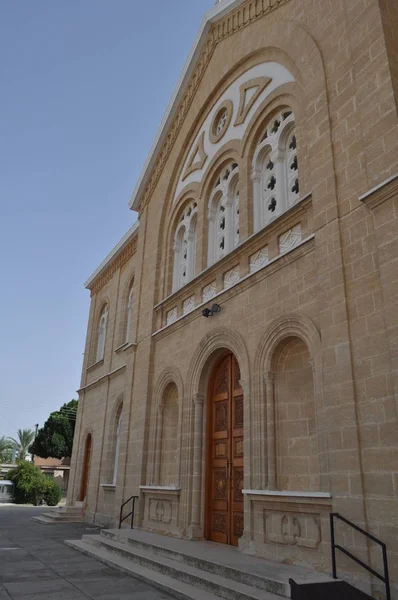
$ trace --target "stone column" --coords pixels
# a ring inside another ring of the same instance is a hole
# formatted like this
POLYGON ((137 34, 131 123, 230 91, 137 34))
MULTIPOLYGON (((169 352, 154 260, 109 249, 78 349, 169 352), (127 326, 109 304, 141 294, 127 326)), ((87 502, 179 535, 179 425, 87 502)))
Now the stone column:
POLYGON ((163 404, 158 406, 156 429, 154 465, 153 485, 160 485, 160 481, 161 457, 161 452, 163 432, 164 408, 163 404))
POLYGON ((216 240, 215 242, 216 234, 215 230, 216 226, 216 216, 213 209, 209 208, 207 215, 208 221, 208 237, 207 262, 207 266, 212 265, 215 261, 215 248, 216 240))
POLYGON ((255 233, 262 228, 263 220, 263 214, 261 182, 261 170, 253 168, 251 175, 252 184, 253 188, 253 233, 255 233))
POLYGON ((275 218, 282 214, 286 211, 288 207, 286 198, 284 180, 285 182, 285 166, 284 161, 285 157, 284 152, 279 149, 271 154, 271 159, 275 164, 275 175, 276 179, 275 194, 277 204, 276 206, 276 210, 273 214, 275 218))
POLYGON ((276 451, 275 442, 276 444, 275 435, 275 388, 274 386, 275 376, 272 372, 265 374, 265 376, 267 411, 267 447, 268 481, 267 489, 274 490, 276 489, 276 451))
POLYGON ((193 399, 194 403, 194 410, 193 463, 192 492, 192 509, 191 524, 189 530, 190 537, 193 539, 203 537, 203 531, 201 525, 201 509, 202 487, 202 463, 203 431, 203 418, 204 396, 201 394, 195 394, 193 399))

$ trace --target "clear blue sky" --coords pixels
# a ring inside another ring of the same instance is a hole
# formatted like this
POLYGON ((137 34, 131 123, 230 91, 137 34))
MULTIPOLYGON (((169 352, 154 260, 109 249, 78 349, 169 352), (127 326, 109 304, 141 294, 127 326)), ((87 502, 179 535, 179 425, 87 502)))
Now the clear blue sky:
POLYGON ((89 306, 89 293, 82 284, 136 219, 127 204, 205 12, 215 4, 213 0, 3 0, 0 4, 0 240, 1 274, 0 314, 1 326, 0 369, 0 435, 15 436, 15 428, 34 428, 35 423, 43 424, 49 413, 74 397, 79 386, 89 306))

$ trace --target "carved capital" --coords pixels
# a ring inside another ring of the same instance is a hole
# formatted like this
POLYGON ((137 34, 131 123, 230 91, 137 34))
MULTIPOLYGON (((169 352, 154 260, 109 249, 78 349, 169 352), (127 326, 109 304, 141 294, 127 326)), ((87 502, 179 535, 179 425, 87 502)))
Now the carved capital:
POLYGON ((251 174, 251 178, 254 183, 260 183, 261 181, 261 170, 254 168, 253 167, 251 174))
POLYGON ((272 161, 276 163, 279 162, 283 162, 285 157, 285 153, 280 149, 278 148, 271 153, 270 157, 272 161))

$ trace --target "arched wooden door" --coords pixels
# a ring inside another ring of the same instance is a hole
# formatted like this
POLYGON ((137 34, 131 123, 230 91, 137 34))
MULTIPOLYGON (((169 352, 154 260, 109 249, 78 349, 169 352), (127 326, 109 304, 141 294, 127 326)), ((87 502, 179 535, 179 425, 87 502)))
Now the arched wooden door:
POLYGON ((206 515, 206 538, 213 541, 237 546, 239 538, 243 535, 244 514, 243 505, 243 407, 243 391, 240 385, 240 371, 236 358, 231 354, 227 354, 215 368, 210 384, 208 402, 209 412, 208 447, 206 493, 207 498, 206 515))
POLYGON ((92 449, 92 438, 91 434, 88 434, 86 439, 85 446, 84 460, 83 465, 81 485, 80 492, 79 500, 84 501, 86 497, 87 493, 88 482, 89 476, 91 457, 92 449))

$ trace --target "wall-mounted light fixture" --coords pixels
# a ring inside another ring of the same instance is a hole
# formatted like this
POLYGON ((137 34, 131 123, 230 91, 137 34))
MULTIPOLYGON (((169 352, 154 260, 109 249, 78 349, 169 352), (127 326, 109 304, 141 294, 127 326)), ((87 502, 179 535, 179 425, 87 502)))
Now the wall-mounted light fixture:
POLYGON ((207 318, 211 316, 216 313, 220 312, 221 308, 220 305, 216 304, 213 304, 210 308, 206 308, 202 310, 202 315, 207 318))

